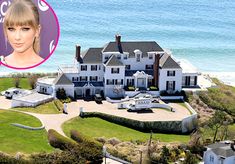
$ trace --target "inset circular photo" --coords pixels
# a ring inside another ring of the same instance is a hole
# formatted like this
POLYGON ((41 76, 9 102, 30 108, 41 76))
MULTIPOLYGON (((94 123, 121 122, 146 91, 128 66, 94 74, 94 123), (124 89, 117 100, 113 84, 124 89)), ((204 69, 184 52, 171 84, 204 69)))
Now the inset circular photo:
POLYGON ((47 60, 53 53, 58 43, 60 31, 59 28, 59 23, 57 17, 55 13, 48 3, 43 0, 0 0, 0 50, 1 62, 0 64, 14 69, 26 69, 33 68, 41 64, 47 60))

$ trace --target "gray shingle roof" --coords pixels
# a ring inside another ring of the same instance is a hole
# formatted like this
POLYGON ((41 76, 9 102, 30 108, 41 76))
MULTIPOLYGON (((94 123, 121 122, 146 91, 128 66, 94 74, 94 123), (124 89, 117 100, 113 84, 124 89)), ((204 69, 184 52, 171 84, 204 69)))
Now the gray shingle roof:
MULTIPOLYGON (((156 51, 163 51, 163 49, 154 41, 141 41, 137 42, 121 42, 123 52, 129 52, 129 57, 134 57, 134 52, 136 49, 140 50, 143 54, 143 56, 147 56, 147 52, 156 51)), ((110 42, 104 47, 103 52, 119 52, 118 47, 116 42, 110 42)))
POLYGON ((103 48, 89 48, 89 49, 83 52, 82 51, 81 57, 82 55, 82 63, 92 64, 95 63, 99 64, 97 63, 102 63, 102 57, 101 52, 103 48))
POLYGON ((167 54, 164 54, 160 59, 160 63, 159 63, 161 68, 173 68, 180 69, 181 68, 179 64, 174 60, 173 61, 172 57, 167 54))
POLYGON ((233 151, 230 147, 230 145, 229 145, 225 147, 216 148, 211 150, 215 153, 215 154, 220 156, 227 157, 235 156, 235 151, 233 151))
POLYGON ((111 55, 111 57, 107 60, 105 64, 107 65, 105 66, 124 66, 124 64, 118 59, 117 58, 115 55, 111 55))
POLYGON ((54 81, 54 84, 57 85, 73 85, 73 84, 64 74, 60 74, 54 81))

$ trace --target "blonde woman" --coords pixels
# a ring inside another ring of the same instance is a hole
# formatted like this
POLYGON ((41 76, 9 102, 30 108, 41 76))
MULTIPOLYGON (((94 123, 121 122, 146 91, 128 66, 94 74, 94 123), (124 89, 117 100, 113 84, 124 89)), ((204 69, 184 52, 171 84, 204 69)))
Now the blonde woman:
POLYGON ((4 33, 6 39, 10 44, 13 49, 12 53, 4 58, 2 62, 7 65, 12 67, 23 68, 29 67, 35 65, 39 63, 44 59, 39 56, 40 46, 40 30, 41 28, 39 22, 39 13, 37 8, 34 3, 30 0, 13 0, 12 4, 8 8, 6 13, 5 18, 3 25, 4 33))

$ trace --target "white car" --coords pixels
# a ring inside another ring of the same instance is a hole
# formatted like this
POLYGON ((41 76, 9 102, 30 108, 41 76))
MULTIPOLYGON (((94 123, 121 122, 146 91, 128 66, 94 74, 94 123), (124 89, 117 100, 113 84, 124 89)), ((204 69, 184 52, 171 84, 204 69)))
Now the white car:
POLYGON ((12 99, 12 97, 19 94, 20 92, 20 90, 16 88, 13 88, 6 90, 4 94, 6 98, 12 99))

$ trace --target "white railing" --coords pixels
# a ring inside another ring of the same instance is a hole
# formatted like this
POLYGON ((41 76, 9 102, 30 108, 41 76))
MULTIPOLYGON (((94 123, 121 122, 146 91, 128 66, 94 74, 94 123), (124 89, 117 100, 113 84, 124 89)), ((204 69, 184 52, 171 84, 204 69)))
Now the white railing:
POLYGON ((79 73, 79 71, 76 65, 60 65, 62 66, 58 66, 60 67, 58 68, 60 72, 65 73, 79 73))

